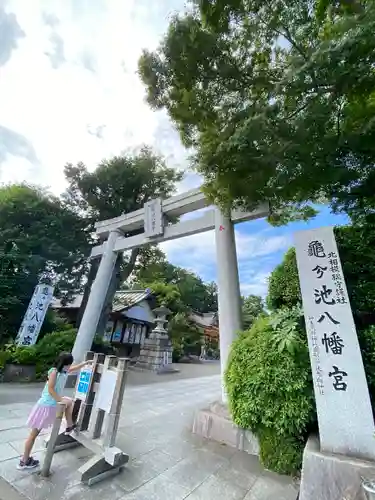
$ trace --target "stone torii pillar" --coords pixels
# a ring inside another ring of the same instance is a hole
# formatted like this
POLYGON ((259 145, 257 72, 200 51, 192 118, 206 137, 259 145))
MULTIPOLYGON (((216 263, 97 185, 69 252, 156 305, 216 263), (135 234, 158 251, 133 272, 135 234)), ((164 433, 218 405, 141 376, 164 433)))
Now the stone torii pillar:
POLYGON ((106 296, 117 258, 117 254, 114 250, 116 241, 121 235, 120 231, 115 230, 110 232, 107 240, 104 245, 104 249, 95 279, 92 285, 85 311, 78 331, 72 353, 75 363, 79 363, 85 359, 86 352, 90 351, 104 304, 106 296))
POLYGON ((218 294, 219 316, 219 331, 220 351, 222 394, 222 401, 226 403, 227 399, 224 382, 224 376, 227 365, 231 345, 242 326, 241 298, 234 227, 233 223, 229 217, 224 215, 220 210, 216 209, 215 216, 215 232, 217 263, 218 294))

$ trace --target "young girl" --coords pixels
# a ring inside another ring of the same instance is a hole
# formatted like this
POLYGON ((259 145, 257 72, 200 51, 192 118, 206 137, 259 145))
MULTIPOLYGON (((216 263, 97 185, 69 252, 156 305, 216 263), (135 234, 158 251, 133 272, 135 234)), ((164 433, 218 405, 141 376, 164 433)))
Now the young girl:
POLYGON ((30 454, 36 439, 42 429, 48 428, 53 425, 56 415, 58 402, 64 402, 66 405, 65 416, 67 423, 66 434, 70 434, 76 426, 72 420, 73 401, 69 398, 61 396, 68 374, 79 370, 84 366, 93 362, 87 361, 73 366, 73 356, 69 353, 62 352, 56 360, 54 367, 49 370, 48 375, 48 380, 43 390, 41 397, 30 413, 27 423, 31 429, 30 435, 26 441, 23 456, 20 461, 18 469, 28 469, 38 467, 39 461, 34 459, 30 454))

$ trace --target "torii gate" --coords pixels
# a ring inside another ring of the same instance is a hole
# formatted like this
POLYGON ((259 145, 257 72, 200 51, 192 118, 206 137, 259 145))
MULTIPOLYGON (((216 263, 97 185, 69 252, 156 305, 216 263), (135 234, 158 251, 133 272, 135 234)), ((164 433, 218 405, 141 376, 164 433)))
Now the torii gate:
POLYGON ((91 348, 115 265, 118 253, 151 243, 157 243, 192 235, 215 229, 217 264, 220 346, 222 393, 223 403, 226 399, 223 379, 230 347, 242 325, 241 316, 241 299, 234 229, 235 223, 266 217, 269 213, 269 204, 263 204, 252 212, 234 211, 228 216, 215 207, 207 211, 200 217, 170 225, 165 225, 165 215, 177 217, 210 206, 210 204, 199 188, 164 200, 156 199, 145 204, 144 208, 121 216, 95 223, 96 233, 101 239, 107 238, 104 243, 93 248, 91 254, 91 258, 102 256, 96 277, 93 283, 85 311, 78 331, 73 350, 73 355, 76 362, 80 362, 91 348), (122 233, 143 228, 145 232, 131 237, 124 237, 122 233))

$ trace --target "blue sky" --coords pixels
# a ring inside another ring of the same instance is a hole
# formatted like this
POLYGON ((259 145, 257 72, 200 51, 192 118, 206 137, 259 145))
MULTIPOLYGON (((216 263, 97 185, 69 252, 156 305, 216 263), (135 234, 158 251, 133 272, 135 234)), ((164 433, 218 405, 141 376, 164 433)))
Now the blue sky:
MULTIPOLYGON (((185 172, 185 178, 178 187, 179 192, 198 187, 202 181, 197 175, 189 171, 187 155, 171 122, 165 112, 153 112, 145 102, 145 90, 137 75, 137 62, 143 48, 155 49, 167 27, 170 16, 184 8, 184 0, 161 0, 157 3, 144 0, 0 0, 0 24, 1 30, 0 65, 0 182, 25 181, 42 184, 58 194, 65 189, 63 170, 65 163, 83 161, 91 170, 104 158, 148 144, 166 157, 168 164, 185 172)), ((265 295, 269 274, 292 243, 293 232, 304 228, 343 223, 345 219, 331 215, 327 209, 323 209, 319 216, 308 224, 300 223, 274 229, 262 220, 237 225, 236 236, 242 290, 244 294, 253 293, 265 295)), ((166 243, 163 246, 171 262, 191 269, 208 281, 216 279, 214 235, 210 233, 166 243)))

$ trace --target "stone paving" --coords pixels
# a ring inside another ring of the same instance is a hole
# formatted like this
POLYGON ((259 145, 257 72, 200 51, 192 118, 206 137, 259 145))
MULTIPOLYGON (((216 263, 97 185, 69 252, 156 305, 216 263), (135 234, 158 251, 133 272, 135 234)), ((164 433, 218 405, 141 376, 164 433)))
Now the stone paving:
MULTIPOLYGON (((114 500, 210 500, 220 497, 226 500, 297 500, 297 488, 291 479, 266 471, 261 467, 257 458, 216 443, 207 441, 191 434, 192 419, 195 411, 220 397, 220 376, 210 376, 192 379, 166 380, 160 377, 160 382, 150 385, 129 387, 126 392, 117 441, 117 445, 131 456, 131 460, 121 474, 89 488, 79 482, 77 470, 91 454, 84 448, 69 450, 56 454, 53 461, 53 473, 49 479, 43 479, 35 472, 18 471, 16 467, 28 432, 25 422, 31 403, 18 403, 0 406, 0 477, 8 482, 14 491, 31 500, 58 499, 69 500, 110 498, 114 500)), ((35 457, 43 459, 43 436, 37 442, 35 457)), ((19 500, 12 496, 11 500, 19 500)))

